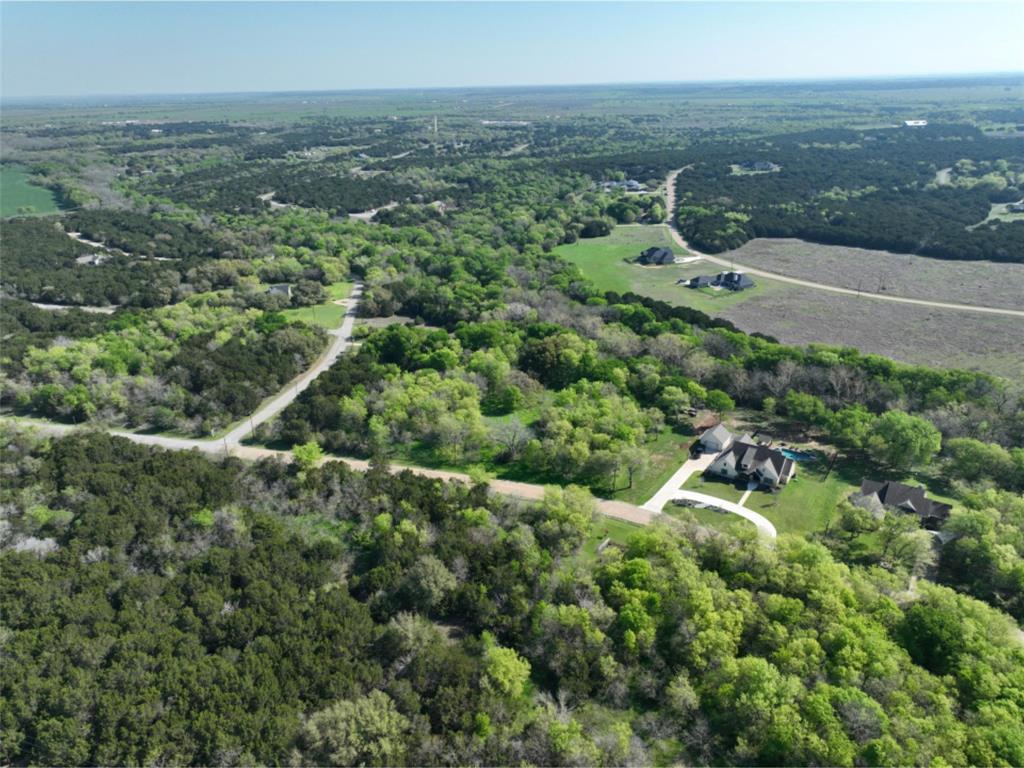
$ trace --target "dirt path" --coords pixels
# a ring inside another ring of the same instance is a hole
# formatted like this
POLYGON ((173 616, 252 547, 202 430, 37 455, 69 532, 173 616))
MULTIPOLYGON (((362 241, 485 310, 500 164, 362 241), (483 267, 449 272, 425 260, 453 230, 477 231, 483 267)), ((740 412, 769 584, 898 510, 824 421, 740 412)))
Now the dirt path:
POLYGON ((229 444, 238 444, 257 427, 274 417, 292 403, 299 394, 306 389, 315 378, 330 367, 349 346, 363 285, 356 283, 348 299, 348 308, 339 327, 327 332, 333 337, 327 349, 311 367, 291 382, 275 396, 263 403, 255 412, 232 428, 222 439, 229 444))
POLYGON ((35 302, 29 302, 34 306, 38 308, 50 311, 58 311, 76 309, 91 313, 102 314, 112 314, 116 311, 118 307, 113 305, 105 306, 81 305, 64 305, 35 302))
POLYGON ((669 213, 669 230, 676 243, 691 253, 698 255, 712 263, 732 269, 740 270, 750 275, 756 275, 777 281, 830 292, 885 301, 944 309, 949 309, 1024 318, 1024 310, 1009 309, 907 298, 887 295, 838 287, 790 277, 745 266, 734 261, 698 251, 685 241, 677 229, 675 219, 676 202, 675 181, 681 170, 677 170, 670 173, 666 180, 666 196, 669 213))
MULTIPOLYGON (((232 443, 225 439, 206 440, 134 433, 122 430, 108 429, 103 431, 139 444, 173 450, 197 450, 212 457, 229 455, 247 461, 255 461, 265 458, 276 458, 286 461, 292 461, 292 454, 288 451, 232 443)), ((596 509, 602 515, 641 525, 650 524, 657 515, 649 511, 625 502, 595 498, 596 509)), ((500 479, 491 479, 488 486, 497 494, 528 500, 541 500, 544 494, 544 486, 500 479)), ((90 427, 13 417, 0 417, 1 421, 32 428, 45 435, 61 437, 90 427)), ((392 464, 389 470, 394 474, 409 471, 418 475, 444 481, 454 481, 468 484, 474 481, 464 473, 406 465, 392 464)), ((327 456, 320 463, 340 462, 357 471, 366 472, 369 468, 369 461, 345 457, 327 456)))

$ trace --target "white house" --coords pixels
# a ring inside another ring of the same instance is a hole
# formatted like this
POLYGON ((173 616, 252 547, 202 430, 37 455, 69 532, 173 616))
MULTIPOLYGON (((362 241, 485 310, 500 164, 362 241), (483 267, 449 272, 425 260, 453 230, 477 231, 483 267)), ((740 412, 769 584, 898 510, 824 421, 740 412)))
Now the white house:
POLYGON ((742 439, 736 440, 713 461, 706 472, 728 479, 743 479, 756 482, 763 487, 776 488, 787 483, 796 474, 796 463, 780 451, 766 446, 754 444, 742 439))
POLYGON ((923 119, 918 119, 914 120, 904 120, 904 127, 923 127, 928 125, 928 121, 923 119))
POLYGON ((714 427, 707 429, 701 436, 699 440, 699 444, 703 452, 708 453, 720 453, 733 444, 734 437, 730 431, 721 424, 719 424, 714 427))

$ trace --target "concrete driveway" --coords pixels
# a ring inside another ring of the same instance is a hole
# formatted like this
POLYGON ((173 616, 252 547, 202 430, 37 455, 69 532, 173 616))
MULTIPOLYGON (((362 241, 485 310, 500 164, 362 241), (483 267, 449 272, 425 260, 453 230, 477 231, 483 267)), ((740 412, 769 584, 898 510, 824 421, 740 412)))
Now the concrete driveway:
POLYGON ((710 453, 704 453, 697 457, 688 459, 650 499, 642 505, 642 508, 654 513, 660 513, 665 505, 672 499, 684 483, 695 473, 703 473, 716 458, 716 454, 710 453))

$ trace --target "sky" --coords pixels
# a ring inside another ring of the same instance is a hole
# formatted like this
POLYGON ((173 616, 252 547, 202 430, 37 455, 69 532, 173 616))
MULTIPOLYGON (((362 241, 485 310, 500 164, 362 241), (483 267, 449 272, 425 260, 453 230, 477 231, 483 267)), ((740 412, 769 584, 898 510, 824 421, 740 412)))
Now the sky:
POLYGON ((1024 71, 1024 2, 885 3, 854 2, 657 3, 575 2, 551 3, 445 2, 312 3, 0 2, 0 96, 5 98, 130 94, 209 93, 598 83, 805 79, 1024 71))

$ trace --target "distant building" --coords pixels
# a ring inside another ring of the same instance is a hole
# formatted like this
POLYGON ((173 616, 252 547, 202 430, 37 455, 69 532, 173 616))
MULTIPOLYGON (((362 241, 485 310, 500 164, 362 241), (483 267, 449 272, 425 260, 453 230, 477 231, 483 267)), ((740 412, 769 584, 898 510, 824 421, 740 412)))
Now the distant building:
POLYGON ((926 529, 937 530, 948 517, 952 508, 951 505, 929 499, 922 488, 891 481, 883 482, 864 478, 862 482, 860 492, 851 497, 851 502, 857 506, 877 512, 887 507, 916 514, 926 529))
POLYGON ((923 127, 928 125, 928 121, 923 119, 919 119, 915 120, 905 120, 903 124, 906 127, 923 127))
POLYGON ((278 284, 272 284, 268 286, 266 293, 271 296, 283 296, 289 298, 292 296, 292 288, 291 284, 285 283, 280 283, 278 284))
POLYGON ((647 265, 666 265, 673 264, 675 259, 674 253, 669 249, 658 247, 652 247, 643 251, 636 259, 636 263, 647 265))
POLYGON ((740 164, 741 169, 748 172, 773 172, 781 170, 781 166, 773 162, 767 161, 748 161, 740 164))
POLYGON ((1011 203, 1006 206, 1007 212, 1012 213, 1024 213, 1024 201, 1020 201, 1022 202, 1011 203))
POLYGON ((721 286, 730 290, 738 291, 754 287, 755 285, 754 281, 742 272, 732 271, 718 274, 718 281, 721 286))
POLYGON ((734 291, 739 291, 754 287, 756 283, 741 271, 720 272, 717 276, 697 276, 683 282, 690 288, 718 287, 734 291))

